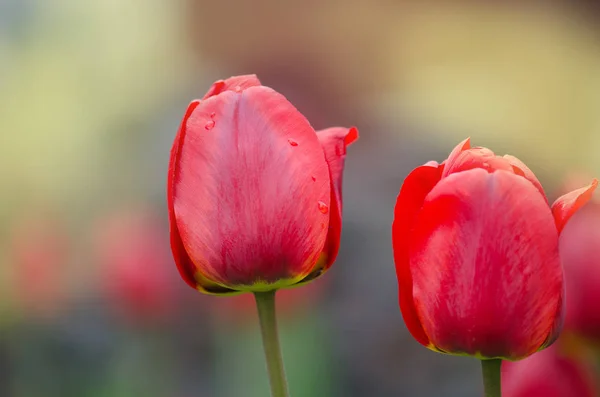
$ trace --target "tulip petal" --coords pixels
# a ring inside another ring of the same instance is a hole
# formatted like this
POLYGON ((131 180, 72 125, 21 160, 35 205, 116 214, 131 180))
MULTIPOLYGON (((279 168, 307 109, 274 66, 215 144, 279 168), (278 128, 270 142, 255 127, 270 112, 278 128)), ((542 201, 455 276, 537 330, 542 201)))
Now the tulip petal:
POLYGON ((514 172, 513 168, 507 159, 497 156, 489 149, 481 147, 476 147, 467 149, 455 154, 453 151, 447 161, 443 173, 443 178, 451 174, 476 168, 486 169, 489 172, 493 172, 497 170, 502 170, 514 172))
POLYGON ((195 272, 195 267, 185 251, 178 232, 175 217, 173 205, 173 191, 175 175, 175 163, 180 151, 180 146, 182 141, 181 137, 185 132, 185 126, 189 117, 195 109, 201 102, 197 100, 191 103, 188 107, 174 141, 171 151, 169 166, 167 186, 167 201, 169 213, 170 231, 171 247, 176 264, 181 276, 188 285, 195 289, 196 287, 196 282, 193 276, 195 272))
POLYGON ((413 279, 413 293, 416 310, 424 328, 434 344, 442 351, 488 358, 519 359, 534 353, 547 339, 562 301, 563 287, 563 275, 558 253, 558 238, 550 209, 532 183, 512 173, 501 171, 489 173, 480 168, 448 176, 440 181, 428 195, 415 223, 410 243, 410 267, 413 279))
POLYGON ((231 288, 252 291, 266 290, 293 284, 307 275, 314 265, 324 246, 329 222, 331 187, 328 167, 315 132, 305 118, 281 95, 267 87, 255 86, 241 92, 227 91, 209 98, 196 107, 186 123, 179 147, 178 158, 174 165, 174 175, 172 193, 174 211, 181 240, 199 275, 231 288))
POLYGON ((208 99, 209 97, 217 95, 223 92, 228 91, 240 92, 248 88, 255 86, 260 86, 261 84, 256 75, 252 74, 250 75, 234 76, 229 78, 225 80, 220 80, 215 82, 208 91, 203 98, 203 100, 208 99))
POLYGON ((573 214, 590 200, 598 184, 598 180, 594 178, 590 185, 573 191, 558 198, 552 205, 552 211, 559 234, 561 233, 564 227, 573 214))
POLYGON ((562 346, 556 345, 521 361, 515 362, 506 361, 502 363, 502 395, 508 397, 595 397, 599 391, 594 378, 594 366, 585 358, 581 358, 565 355, 561 350, 562 346))
POLYGON ((189 105, 174 141, 171 152, 167 185, 167 199, 169 215, 171 248, 176 265, 181 276, 188 285, 205 293, 210 294, 229 294, 238 292, 221 286, 205 278, 197 279, 195 275, 197 271, 195 266, 186 252, 180 237, 175 217, 173 198, 173 190, 176 176, 175 169, 175 162, 177 161, 181 143, 183 140, 182 136, 185 134, 185 127, 188 119, 200 102, 196 100, 189 105))
POLYGON ((348 128, 336 127, 326 129, 317 131, 317 136, 325 154, 325 158, 329 167, 332 187, 330 219, 329 229, 325 249, 326 256, 322 262, 323 271, 327 270, 334 262, 339 250, 342 226, 342 185, 344 165, 346 154, 346 147, 358 139, 358 130, 354 127, 348 128))
POLYGON ((421 324, 414 307, 412 278, 409 260, 409 241, 418 213, 422 206, 427 195, 439 181, 441 176, 440 169, 430 161, 427 165, 421 166, 412 171, 406 178, 399 193, 395 207, 392 235, 395 264, 399 287, 399 301, 402 314, 408 329, 415 339, 425 346, 430 347, 430 341, 421 324))
POLYGON ((541 184, 535 175, 527 165, 517 158, 511 155, 506 155, 502 156, 511 164, 515 173, 516 174, 524 177, 532 183, 539 190, 543 197, 547 197, 546 196, 545 192, 541 184))
POLYGON ((461 142, 452 150, 447 159, 444 163, 453 163, 458 155, 466 150, 467 150, 471 148, 470 142, 470 138, 471 137, 467 138, 461 142))

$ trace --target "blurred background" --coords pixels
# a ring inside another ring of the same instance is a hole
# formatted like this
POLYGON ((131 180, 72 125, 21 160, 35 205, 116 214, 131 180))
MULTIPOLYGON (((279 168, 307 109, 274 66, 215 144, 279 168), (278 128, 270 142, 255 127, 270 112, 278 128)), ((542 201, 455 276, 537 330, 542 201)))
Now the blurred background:
POLYGON ((476 397, 482 394, 478 361, 435 354, 417 344, 408 333, 400 315, 391 245, 391 227, 394 203, 402 180, 413 168, 431 159, 442 161, 457 143, 470 135, 473 143, 521 158, 539 177, 553 200, 570 174, 600 176, 600 9, 595 1, 408 2, 384 0, 300 1, 100 0, 0 0, 0 396, 184 397, 268 396, 267 379, 254 309, 249 296, 227 299, 200 295, 182 282, 170 255, 165 190, 169 150, 184 111, 192 99, 202 97, 214 80, 238 74, 256 73, 262 82, 284 94, 318 129, 334 125, 358 126, 362 138, 348 150, 344 184, 344 228, 340 255, 331 272, 308 287, 280 293, 281 335, 292 396, 446 396, 476 397))

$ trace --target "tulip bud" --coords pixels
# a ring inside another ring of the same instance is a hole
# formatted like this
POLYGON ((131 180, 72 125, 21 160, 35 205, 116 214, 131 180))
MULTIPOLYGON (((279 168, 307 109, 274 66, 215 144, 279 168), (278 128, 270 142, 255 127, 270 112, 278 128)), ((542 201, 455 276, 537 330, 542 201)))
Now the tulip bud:
POLYGON ((408 329, 418 342, 435 351, 452 354, 474 356, 484 359, 498 358, 512 360, 522 359, 553 343, 562 328, 564 296, 563 273, 559 256, 558 237, 569 218, 588 201, 597 184, 595 179, 590 186, 565 194, 550 207, 540 183, 529 168, 514 156, 497 156, 487 148, 471 147, 468 139, 456 147, 442 164, 431 162, 412 171, 405 180, 397 200, 393 228, 393 247, 399 286, 400 307, 408 329))
POLYGON ((208 294, 225 294, 268 291, 310 281, 325 272, 335 260, 339 246, 342 218, 342 202, 341 185, 346 147, 359 136, 355 128, 332 128, 316 132, 303 115, 280 94, 260 84, 256 76, 248 75, 216 82, 202 100, 192 101, 185 115, 171 151, 167 189, 172 251, 181 275, 190 286, 208 294))

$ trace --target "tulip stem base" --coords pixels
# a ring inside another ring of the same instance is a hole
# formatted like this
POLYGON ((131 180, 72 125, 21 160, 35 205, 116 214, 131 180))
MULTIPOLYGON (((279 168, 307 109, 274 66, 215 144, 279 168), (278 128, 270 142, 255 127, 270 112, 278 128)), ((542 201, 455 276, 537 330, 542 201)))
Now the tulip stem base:
POLYGON ((481 360, 483 380, 484 387, 485 397, 501 397, 501 366, 502 360, 498 359, 490 359, 488 360, 481 360))
POLYGON ((289 397, 287 382, 285 374, 278 333, 275 305, 275 290, 266 292, 254 292, 258 313, 264 350, 266 358, 272 397, 289 397))

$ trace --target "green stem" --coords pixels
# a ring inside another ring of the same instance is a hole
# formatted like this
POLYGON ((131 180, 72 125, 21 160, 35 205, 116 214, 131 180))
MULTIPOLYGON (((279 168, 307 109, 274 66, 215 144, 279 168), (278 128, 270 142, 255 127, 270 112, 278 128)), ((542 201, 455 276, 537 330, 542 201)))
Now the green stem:
POLYGON ((501 397, 501 367, 502 359, 490 359, 488 360, 481 360, 482 367, 483 383, 484 385, 485 397, 501 397))
POLYGON ((266 358, 272 397, 289 397, 289 395, 278 334, 275 306, 275 290, 266 292, 258 292, 254 293, 258 312, 264 350, 266 358))

